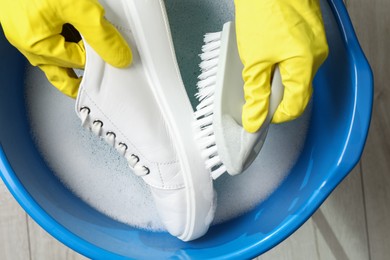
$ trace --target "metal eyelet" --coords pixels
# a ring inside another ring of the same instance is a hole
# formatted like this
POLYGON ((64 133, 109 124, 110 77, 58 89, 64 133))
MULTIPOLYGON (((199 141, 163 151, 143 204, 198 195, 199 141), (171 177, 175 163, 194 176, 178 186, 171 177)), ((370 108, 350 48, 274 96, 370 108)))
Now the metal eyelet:
POLYGON ((135 175, 140 176, 138 177, 143 177, 149 174, 150 172, 149 168, 145 166, 137 165, 134 167, 134 171, 135 175))
POLYGON ((94 119, 93 124, 98 123, 102 126, 100 127, 103 127, 103 122, 100 120, 95 120, 94 119))
POLYGON ((109 130, 106 134, 106 136, 112 135, 115 139, 116 138, 116 134, 114 132, 110 131, 109 130))
POLYGON ((133 154, 129 154, 125 155, 126 158, 129 166, 133 169, 138 163, 139 161, 139 157, 133 154))
POLYGON ((146 171, 145 175, 146 175, 150 174, 150 169, 148 167, 144 166, 143 167, 146 171))
POLYGON ((131 154, 131 157, 135 158, 137 162, 137 164, 140 160, 138 156, 134 154, 131 154))
POLYGON ((84 106, 80 108, 80 112, 84 110, 87 110, 89 115, 91 111, 89 107, 85 106, 84 106))
POLYGON ((121 142, 119 142, 118 146, 123 146, 125 148, 125 152, 128 148, 128 147, 125 143, 121 142))

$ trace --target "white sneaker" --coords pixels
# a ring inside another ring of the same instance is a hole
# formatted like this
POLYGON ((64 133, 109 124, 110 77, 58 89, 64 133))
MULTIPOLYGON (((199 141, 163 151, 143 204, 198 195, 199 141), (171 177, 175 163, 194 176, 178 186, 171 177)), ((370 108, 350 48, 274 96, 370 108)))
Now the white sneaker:
POLYGON ((212 181, 193 137, 192 127, 193 123, 193 112, 179 72, 163 0, 144 1, 136 0, 106 0, 101 2, 106 11, 106 16, 119 30, 132 48, 133 54, 133 65, 126 69, 117 69, 104 62, 86 42, 87 62, 76 103, 76 111, 83 125, 115 147, 127 160, 131 169, 150 186, 160 216, 168 231, 173 235, 185 241, 193 240, 205 234, 214 216, 215 206, 212 181))

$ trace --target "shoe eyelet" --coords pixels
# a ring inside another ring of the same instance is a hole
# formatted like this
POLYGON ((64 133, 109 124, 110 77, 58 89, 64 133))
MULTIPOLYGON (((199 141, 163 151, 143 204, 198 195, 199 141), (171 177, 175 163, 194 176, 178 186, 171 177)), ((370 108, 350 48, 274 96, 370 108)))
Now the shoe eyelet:
POLYGON ((131 157, 135 158, 138 164, 139 160, 140 161, 138 156, 134 154, 131 154, 131 157))
POLYGON ((84 106, 80 108, 80 112, 84 111, 82 110, 87 110, 89 115, 91 111, 89 107, 85 106, 84 106))
POLYGON ((139 161, 139 157, 133 154, 130 154, 125 156, 127 160, 128 164, 132 170, 133 169, 137 166, 137 165, 139 161))
POLYGON ((133 170, 134 170, 135 175, 137 175, 139 177, 143 177, 149 174, 150 173, 150 169, 148 167, 141 165, 136 165, 133 170))
POLYGON ((128 147, 125 143, 121 142, 119 142, 118 146, 123 146, 125 151, 129 148, 128 147))
POLYGON ((100 120, 95 120, 94 119, 93 124, 96 124, 97 123, 101 125, 102 128, 103 126, 103 122, 100 120))
POLYGON ((106 134, 106 136, 112 135, 115 139, 116 138, 116 134, 114 132, 110 131, 109 130, 106 134))
POLYGON ((144 166, 143 167, 146 171, 145 175, 146 175, 150 174, 150 169, 148 167, 144 166))

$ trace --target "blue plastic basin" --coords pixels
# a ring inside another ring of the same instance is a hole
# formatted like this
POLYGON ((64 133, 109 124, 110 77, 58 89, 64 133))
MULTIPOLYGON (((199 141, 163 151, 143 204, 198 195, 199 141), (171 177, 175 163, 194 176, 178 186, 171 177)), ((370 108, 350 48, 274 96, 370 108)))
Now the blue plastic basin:
POLYGON ((165 233, 152 233, 127 226, 99 213, 72 194, 53 174, 44 162, 31 137, 26 112, 24 96, 24 81, 26 70, 26 61, 5 39, 2 32, 0 38, 0 139, 1 143, 0 156, 0 171, 2 179, 10 191, 27 213, 48 232, 71 248, 91 258, 97 259, 132 258, 166 258, 173 257, 206 258, 229 257, 250 258, 265 252, 285 239, 306 221, 357 163, 361 155, 367 135, 371 116, 373 89, 372 73, 357 40, 346 10, 341 0, 322 1, 322 5, 330 50, 329 57, 316 76, 313 107, 308 134, 303 150, 296 164, 280 187, 266 200, 250 212, 229 222, 212 227, 207 235, 197 241, 185 243, 165 233))

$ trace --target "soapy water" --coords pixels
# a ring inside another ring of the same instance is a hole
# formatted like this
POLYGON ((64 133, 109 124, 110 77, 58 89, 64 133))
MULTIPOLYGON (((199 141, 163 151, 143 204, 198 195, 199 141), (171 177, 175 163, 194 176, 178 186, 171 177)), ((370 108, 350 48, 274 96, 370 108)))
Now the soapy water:
MULTIPOLYGON (((165 230, 159 218, 148 186, 130 170, 125 159, 119 155, 115 149, 82 127, 81 122, 74 111, 75 101, 63 95, 50 84, 42 72, 36 68, 29 68, 27 72, 26 85, 26 101, 32 135, 42 156, 55 175, 78 197, 97 210, 119 221, 135 227, 155 231, 165 230)), ((267 198, 282 182, 297 159, 303 146, 310 118, 310 107, 300 118, 288 123, 277 125, 271 125, 264 145, 257 159, 243 174, 234 177, 224 174, 213 183, 217 193, 218 201, 214 224, 224 222, 247 212, 267 198)), ((203 33, 221 30, 223 23, 233 20, 233 0, 188 0, 184 1, 166 0, 166 6, 181 74, 193 106, 197 105, 193 97, 196 91, 196 78, 199 73, 198 65, 200 61, 198 54, 202 44, 203 33)))
MULTIPOLYGON (((81 126, 81 122, 74 111, 75 101, 63 95, 48 82, 45 76, 39 69, 30 67, 27 72, 26 85, 26 101, 32 135, 39 151, 49 167, 53 172, 73 193, 92 207, 116 220, 132 226, 153 231, 161 231, 165 230, 160 220, 148 186, 130 170, 125 159, 118 154, 116 150, 92 133, 81 126)), ((310 108, 297 120, 288 123, 277 125, 271 125, 264 145, 259 155, 252 165, 245 172, 240 175, 232 177, 227 174, 223 175, 214 182, 218 201, 214 224, 226 221, 245 213, 266 199, 280 184, 286 176, 298 157, 304 142, 310 117, 310 108)))

